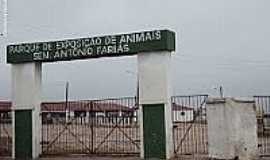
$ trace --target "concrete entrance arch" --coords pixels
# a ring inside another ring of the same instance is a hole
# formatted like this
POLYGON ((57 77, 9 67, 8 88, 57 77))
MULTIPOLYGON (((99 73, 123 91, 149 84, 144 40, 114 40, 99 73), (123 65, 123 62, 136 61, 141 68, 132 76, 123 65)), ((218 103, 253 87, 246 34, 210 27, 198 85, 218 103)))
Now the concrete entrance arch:
POLYGON ((141 130, 140 128, 141 138, 141 158, 171 158, 173 154, 171 108, 170 96, 171 98, 170 77, 170 64, 171 54, 175 49, 175 33, 168 30, 154 30, 152 31, 146 31, 127 34, 111 35, 98 37, 65 40, 61 41, 45 42, 28 43, 8 45, 7 50, 7 62, 12 64, 12 93, 13 135, 13 158, 37 158, 41 152, 40 145, 41 134, 40 130, 41 122, 40 115, 42 62, 66 61, 70 60, 90 58, 110 57, 117 56, 138 55, 138 62, 139 96, 141 130))

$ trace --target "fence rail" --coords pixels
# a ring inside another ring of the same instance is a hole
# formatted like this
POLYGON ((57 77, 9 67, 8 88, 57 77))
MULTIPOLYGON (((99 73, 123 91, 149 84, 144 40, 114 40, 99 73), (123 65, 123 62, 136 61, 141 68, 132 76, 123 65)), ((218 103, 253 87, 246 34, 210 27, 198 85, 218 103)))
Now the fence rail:
POLYGON ((270 96, 254 96, 254 98, 256 106, 257 128, 258 133, 259 151, 261 155, 262 156, 270 156, 270 96))
MULTIPOLYGON (((140 140, 138 116, 138 108, 135 97, 130 98, 125 98, 98 100, 91 100, 77 101, 65 103, 43 103, 42 105, 42 154, 46 155, 57 154, 117 154, 126 155, 131 154, 138 155, 140 151, 140 140)), ((205 102, 208 96, 206 95, 191 95, 189 96, 175 96, 171 97, 172 105, 173 135, 174 141, 174 151, 176 155, 208 154, 208 139, 207 132, 206 109, 205 102)), ((259 151, 262 156, 270 156, 270 96, 254 96, 256 107, 256 114, 258 125, 258 129, 259 151)), ((0 156, 11 156, 12 144, 12 137, 11 110, 0 110, 0 156)))
POLYGON ((9 157, 11 156, 12 148, 12 132, 11 115, 11 111, 7 111, 3 112, 0 112, 0 156, 5 156, 9 157))

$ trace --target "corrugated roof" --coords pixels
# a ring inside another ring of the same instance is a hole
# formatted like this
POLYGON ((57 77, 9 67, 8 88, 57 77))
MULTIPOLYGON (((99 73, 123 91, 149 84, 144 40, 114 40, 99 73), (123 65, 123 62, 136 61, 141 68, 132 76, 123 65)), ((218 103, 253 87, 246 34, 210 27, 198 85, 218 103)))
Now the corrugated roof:
POLYGON ((11 102, 9 101, 0 101, 0 111, 10 111, 11 109, 11 102))

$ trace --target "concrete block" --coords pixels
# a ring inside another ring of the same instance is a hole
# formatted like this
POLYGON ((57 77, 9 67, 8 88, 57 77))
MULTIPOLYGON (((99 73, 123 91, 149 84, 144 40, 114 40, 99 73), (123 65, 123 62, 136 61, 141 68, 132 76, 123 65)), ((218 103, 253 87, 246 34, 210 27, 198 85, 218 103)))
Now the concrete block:
POLYGON ((233 129, 234 128, 230 127, 231 123, 231 119, 228 117, 231 117, 231 110, 230 106, 226 106, 226 99, 222 98, 209 98, 207 102, 207 108, 206 106, 207 111, 208 133, 208 137, 209 145, 208 143, 209 151, 209 157, 219 159, 234 159, 235 155, 234 148, 231 135, 232 135, 233 129))
POLYGON ((207 102, 207 112, 208 128, 209 150, 209 157, 216 159, 233 159, 237 158, 240 160, 254 160, 258 158, 258 148, 257 127, 255 107, 255 103, 253 100, 240 98, 209 98, 207 102))
POLYGON ((257 126, 256 115, 255 106, 255 102, 252 100, 233 98, 232 101, 231 101, 236 113, 235 122, 237 137, 236 141, 235 142, 235 149, 239 160, 254 160, 258 158, 258 145, 257 126))

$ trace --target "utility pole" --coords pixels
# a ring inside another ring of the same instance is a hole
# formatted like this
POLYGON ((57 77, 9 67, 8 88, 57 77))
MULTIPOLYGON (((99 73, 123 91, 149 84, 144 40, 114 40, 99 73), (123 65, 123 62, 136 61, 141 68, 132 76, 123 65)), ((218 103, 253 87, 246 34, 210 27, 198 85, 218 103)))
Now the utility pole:
POLYGON ((67 80, 65 87, 65 99, 66 101, 65 105, 66 111, 68 109, 68 121, 70 118, 70 108, 68 108, 68 98, 69 94, 68 95, 69 91, 69 83, 67 80))
POLYGON ((212 88, 215 89, 218 93, 219 91, 219 94, 220 98, 224 98, 224 91, 222 86, 221 85, 218 87, 212 88))
MULTIPOLYGON (((136 91, 135 102, 135 106, 139 108, 139 81, 138 77, 139 79, 138 73, 137 71, 137 82, 136 91)), ((126 70, 125 72, 134 76, 136 76, 136 73, 132 72, 133 71, 126 70)))
POLYGON ((1 18, 3 19, 3 23, 1 27, 3 27, 3 28, 0 32, 0 37, 6 37, 7 35, 7 24, 8 8, 8 4, 7 0, 1 0, 0 3, 0 11, 1 15, 0 19, 1 18))
POLYGON ((136 105, 139 109, 139 80, 137 76, 137 83, 136 96, 136 105))
POLYGON ((220 97, 223 98, 224 98, 223 87, 221 86, 219 87, 220 97))

